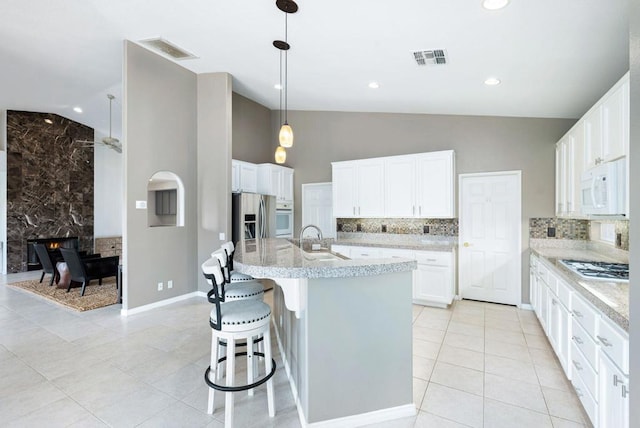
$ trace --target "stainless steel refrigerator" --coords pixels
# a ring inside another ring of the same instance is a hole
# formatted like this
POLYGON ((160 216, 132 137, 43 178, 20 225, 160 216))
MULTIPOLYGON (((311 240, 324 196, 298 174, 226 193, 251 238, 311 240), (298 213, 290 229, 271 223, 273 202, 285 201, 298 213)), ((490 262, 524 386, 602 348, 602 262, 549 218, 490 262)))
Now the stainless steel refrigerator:
POLYGON ((276 233, 276 201, 274 196, 251 193, 232 193, 232 239, 235 245, 240 241, 263 238, 275 237, 276 233))

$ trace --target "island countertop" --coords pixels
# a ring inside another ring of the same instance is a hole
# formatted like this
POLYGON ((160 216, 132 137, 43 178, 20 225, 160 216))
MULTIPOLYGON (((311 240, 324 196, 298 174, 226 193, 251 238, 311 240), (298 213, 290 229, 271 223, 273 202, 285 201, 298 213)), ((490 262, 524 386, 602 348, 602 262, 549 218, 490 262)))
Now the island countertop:
POLYGON ((391 259, 364 259, 352 260, 327 250, 319 251, 304 251, 286 239, 268 238, 239 242, 235 250, 234 259, 234 270, 260 278, 327 278, 371 276, 392 273, 410 271, 418 268, 415 260, 397 258, 391 259))

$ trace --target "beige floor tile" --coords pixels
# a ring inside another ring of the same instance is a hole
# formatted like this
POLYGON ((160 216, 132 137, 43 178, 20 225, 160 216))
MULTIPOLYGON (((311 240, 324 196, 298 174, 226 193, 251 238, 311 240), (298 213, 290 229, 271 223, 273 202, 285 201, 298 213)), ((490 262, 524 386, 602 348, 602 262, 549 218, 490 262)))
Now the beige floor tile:
POLYGON ((482 337, 465 335, 448 331, 444 339, 444 344, 447 345, 460 348, 467 349, 479 352, 484 352, 484 340, 482 337))
POLYGON ((526 346, 518 345, 487 339, 485 341, 485 353, 505 357, 527 362, 531 361, 529 350, 526 346))
POLYGON ((485 372, 489 373, 517 381, 521 381, 538 385, 539 383, 538 377, 533 364, 530 362, 488 354, 485 354, 485 372))
POLYGON ((436 359, 438 355, 441 345, 438 343, 417 339, 413 339, 413 355, 415 356, 427 358, 432 359, 436 359))
POLYGON ((438 361, 440 361, 459 366, 481 371, 484 371, 484 353, 445 345, 443 345, 438 356, 438 361))
POLYGON ((485 317, 485 327, 493 328, 515 332, 522 332, 521 324, 518 320, 512 321, 514 320, 508 320, 498 319, 489 317, 485 317))
POLYGON ((564 419, 559 418, 554 416, 551 416, 552 423, 554 428, 584 428, 586 425, 576 422, 564 419))
POLYGON ((514 380, 491 374, 485 374, 485 397, 500 401, 506 403, 543 413, 547 413, 547 408, 543 394, 539 385, 514 380))
POLYGON ((527 345, 529 348, 533 348, 552 351, 552 347, 548 340, 545 336, 541 336, 528 334, 524 334, 527 345))
POLYGON ((530 335, 543 336, 544 338, 545 334, 544 331, 540 325, 539 323, 534 324, 532 323, 523 323, 521 320, 521 327, 523 332, 530 335))
POLYGON ((449 319, 452 315, 453 311, 446 309, 437 308, 425 306, 422 310, 418 318, 431 319, 449 319))
POLYGON ((453 310, 453 315, 461 315, 480 316, 484 316, 484 311, 485 311, 484 307, 480 306, 460 305, 456 305, 453 310))
POLYGON ((558 360, 553 351, 533 348, 529 348, 529 352, 532 361, 535 366, 549 367, 561 369, 561 366, 558 360))
POLYGON ((450 332, 472 336, 484 337, 484 327, 456 321, 450 321, 446 332, 450 332))
POLYGON ((383 422, 365 425, 361 426, 364 428, 414 428, 417 418, 417 414, 416 416, 407 417, 383 422))
POLYGON ((584 423, 582 407, 575 393, 544 387, 542 387, 543 394, 549 410, 550 415, 580 423, 584 423))
POLYGON ((448 326, 450 322, 449 319, 433 319, 419 316, 414 323, 414 327, 423 327, 443 331, 447 330, 448 326))
POLYGON ((413 336, 414 340, 416 339, 428 341, 441 344, 443 342, 446 332, 443 330, 438 330, 425 327, 413 326, 413 336))
POLYGON ((491 399, 485 399, 484 408, 484 428, 511 428, 515 427, 522 428, 552 428, 552 423, 548 414, 538 412, 520 407, 515 406, 491 399))
POLYGON ((470 300, 466 300, 462 300, 456 301, 454 306, 454 310, 465 308, 475 308, 479 310, 484 310, 486 306, 485 302, 470 300))
POLYGON ((570 381, 567 379, 563 369, 556 367, 534 366, 541 386, 546 387, 567 391, 573 391, 570 381))
POLYGON ((435 360, 422 357, 414 356, 413 359, 413 377, 421 379, 428 381, 431 375, 435 364, 435 360))
POLYGON ((437 361, 431 376, 430 382, 435 383, 481 396, 483 395, 484 385, 484 374, 483 372, 454 365, 440 361, 437 361))
POLYGON ((485 330, 485 339, 488 339, 496 341, 509 343, 522 346, 528 346, 524 336, 521 332, 515 332, 509 331, 486 327, 485 330))
POLYGON ((415 321, 421 312, 422 310, 422 306, 418 305, 413 305, 412 308, 412 321, 415 322, 415 321))
POLYGON ((467 428, 467 425, 463 425, 458 423, 424 411, 419 411, 414 427, 415 428, 467 428))
POLYGON ((420 408, 429 382, 426 380, 414 377, 413 380, 413 402, 417 409, 420 408))
POLYGON ((427 390, 421 409, 422 410, 453 421, 472 427, 483 427, 483 398, 472 394, 432 383, 430 383, 427 390))
POLYGON ((499 321, 511 322, 515 323, 516 322, 520 323, 520 319, 515 311, 497 311, 487 308, 485 311, 485 319, 493 319, 499 321))
POLYGON ((477 326, 484 327, 485 320, 484 315, 469 315, 465 313, 453 313, 455 314, 451 317, 451 321, 462 323, 469 324, 477 326))
POLYGON ((514 312, 514 314, 517 310, 517 307, 512 305, 501 304, 486 302, 484 302, 485 310, 489 310, 503 312, 514 312))

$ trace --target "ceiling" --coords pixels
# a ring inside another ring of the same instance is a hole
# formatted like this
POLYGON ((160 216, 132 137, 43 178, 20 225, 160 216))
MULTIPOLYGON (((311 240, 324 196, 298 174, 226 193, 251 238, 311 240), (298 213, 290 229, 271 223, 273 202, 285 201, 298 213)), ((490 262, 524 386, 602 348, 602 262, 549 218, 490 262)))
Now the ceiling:
MULTIPOLYGON (((481 7, 481 0, 321 0, 298 0, 299 12, 289 16, 289 109, 537 117, 578 118, 628 70, 628 0, 514 0, 504 9, 490 12, 481 7), (413 59, 413 50, 447 49, 448 65, 420 68, 413 59), (487 77, 497 77, 503 83, 492 87, 482 84, 487 77), (368 82, 379 81, 379 89, 369 89, 368 82)), ((123 39, 137 41, 160 36, 199 57, 179 63, 197 73, 225 71, 233 75, 233 90, 274 110, 279 107, 279 91, 274 88, 279 76, 279 55, 271 41, 284 38, 284 14, 276 8, 274 0, 64 0, 3 0, 0 9, 0 109, 53 112, 94 127, 100 136, 108 134, 108 93, 114 93, 114 136, 121 137, 122 63, 123 39), (74 113, 73 106, 83 107, 83 114, 74 113)))

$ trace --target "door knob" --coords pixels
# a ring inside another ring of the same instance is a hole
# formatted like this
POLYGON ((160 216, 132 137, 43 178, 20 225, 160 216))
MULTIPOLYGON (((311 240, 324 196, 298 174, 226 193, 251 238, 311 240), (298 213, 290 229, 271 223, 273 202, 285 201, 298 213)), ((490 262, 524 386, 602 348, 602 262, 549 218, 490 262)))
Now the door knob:
POLYGON ((468 242, 464 242, 463 245, 464 247, 468 247, 472 245, 468 242))

